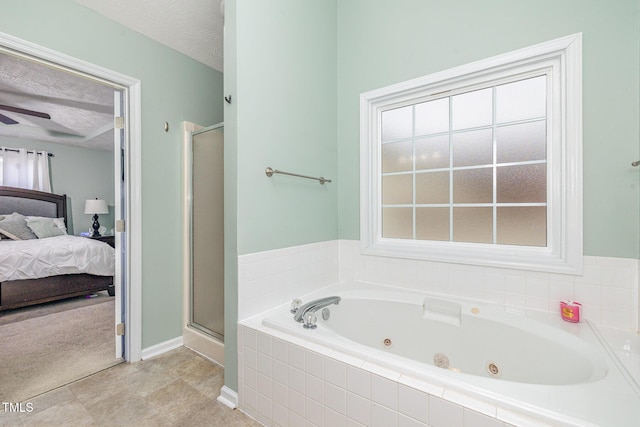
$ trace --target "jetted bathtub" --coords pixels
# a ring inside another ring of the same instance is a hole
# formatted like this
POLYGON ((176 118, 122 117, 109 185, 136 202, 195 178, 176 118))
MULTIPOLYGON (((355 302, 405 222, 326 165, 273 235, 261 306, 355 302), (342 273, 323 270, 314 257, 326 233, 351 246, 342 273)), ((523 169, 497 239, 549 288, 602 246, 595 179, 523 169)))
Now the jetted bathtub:
POLYGON ((303 303, 319 298, 334 295, 342 297, 340 303, 317 311, 317 328, 309 329, 294 321, 287 305, 268 312, 261 320, 262 331, 275 330, 288 336, 294 336, 297 343, 309 342, 327 349, 324 353, 337 352, 382 367, 403 377, 441 388, 446 399, 448 389, 482 402, 522 414, 525 419, 539 421, 541 425, 594 426, 640 426, 640 392, 638 386, 603 342, 594 326, 588 321, 569 323, 561 320, 559 314, 504 309, 502 306, 370 284, 354 283, 332 286, 303 298, 303 303))

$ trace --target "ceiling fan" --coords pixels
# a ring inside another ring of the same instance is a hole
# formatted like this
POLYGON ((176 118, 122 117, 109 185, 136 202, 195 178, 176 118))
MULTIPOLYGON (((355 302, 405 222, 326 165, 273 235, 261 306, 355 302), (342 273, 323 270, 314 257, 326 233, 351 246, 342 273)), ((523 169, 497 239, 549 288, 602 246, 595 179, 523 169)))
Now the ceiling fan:
MULTIPOLYGON (((28 115, 42 118, 47 119, 51 119, 51 116, 49 114, 31 110, 15 107, 0 104, 0 110, 3 110, 20 114, 28 115)), ((20 123, 11 118, 0 113, 0 122, 1 122, 7 125, 11 125, 20 123)))

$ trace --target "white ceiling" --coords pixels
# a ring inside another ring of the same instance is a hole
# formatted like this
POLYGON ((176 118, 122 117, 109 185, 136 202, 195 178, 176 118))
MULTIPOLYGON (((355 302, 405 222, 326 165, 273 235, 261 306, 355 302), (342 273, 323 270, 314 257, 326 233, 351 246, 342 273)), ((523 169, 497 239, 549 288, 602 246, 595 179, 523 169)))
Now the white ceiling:
MULTIPOLYGON (((0 53, 0 113, 20 123, 8 125, 0 123, 0 135, 18 138, 24 138, 104 150, 113 150, 113 88, 45 65, 0 53), (2 104, 50 114, 51 120, 2 110, 2 104)), ((223 23, 220 0, 74 0, 78 3, 158 42, 182 53, 214 69, 223 71, 223 23)))

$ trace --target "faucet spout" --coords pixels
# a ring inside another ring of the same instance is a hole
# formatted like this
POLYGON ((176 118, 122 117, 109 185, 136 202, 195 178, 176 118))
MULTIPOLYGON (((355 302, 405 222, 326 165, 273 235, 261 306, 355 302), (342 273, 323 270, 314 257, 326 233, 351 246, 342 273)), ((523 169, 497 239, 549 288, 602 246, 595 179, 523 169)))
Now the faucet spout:
POLYGON ((341 301, 341 297, 337 296, 330 296, 311 301, 301 306, 296 312, 294 316, 294 320, 301 323, 304 322, 305 315, 310 312, 315 313, 316 311, 321 309, 332 304, 337 304, 341 301))

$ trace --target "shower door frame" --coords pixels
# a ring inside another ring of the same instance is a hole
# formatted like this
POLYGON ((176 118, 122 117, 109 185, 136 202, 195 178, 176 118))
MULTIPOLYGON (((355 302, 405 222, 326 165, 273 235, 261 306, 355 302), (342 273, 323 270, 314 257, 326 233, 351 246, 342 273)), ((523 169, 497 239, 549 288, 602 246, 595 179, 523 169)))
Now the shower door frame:
POLYGON ((219 129, 224 128, 224 122, 205 127, 200 126, 189 122, 184 122, 185 140, 185 169, 184 173, 185 183, 185 234, 186 238, 185 247, 185 279, 186 283, 185 308, 185 327, 194 329, 224 344, 224 336, 201 325, 194 321, 193 302, 193 280, 194 276, 192 259, 193 251, 193 143, 193 139, 196 135, 219 129))

